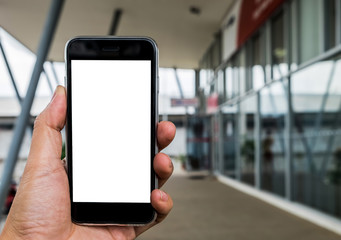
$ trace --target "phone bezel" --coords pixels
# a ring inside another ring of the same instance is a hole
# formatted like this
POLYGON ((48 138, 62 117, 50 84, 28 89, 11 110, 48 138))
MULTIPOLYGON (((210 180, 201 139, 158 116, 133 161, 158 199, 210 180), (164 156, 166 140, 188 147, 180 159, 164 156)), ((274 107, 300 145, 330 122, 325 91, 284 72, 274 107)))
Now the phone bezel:
POLYGON ((157 187, 157 182, 153 166, 153 159, 158 150, 156 140, 156 131, 158 119, 158 91, 158 49, 155 42, 151 38, 139 37, 78 37, 69 41, 66 45, 65 51, 66 71, 67 107, 66 134, 66 154, 67 162, 71 204, 71 217, 73 222, 80 224, 99 225, 117 224, 120 225, 144 225, 149 223, 155 219, 156 215, 155 211, 150 203, 104 203, 82 202, 73 202, 72 165, 72 131, 71 80, 71 60, 151 60, 151 142, 151 157, 150 161, 151 171, 151 191, 157 187))

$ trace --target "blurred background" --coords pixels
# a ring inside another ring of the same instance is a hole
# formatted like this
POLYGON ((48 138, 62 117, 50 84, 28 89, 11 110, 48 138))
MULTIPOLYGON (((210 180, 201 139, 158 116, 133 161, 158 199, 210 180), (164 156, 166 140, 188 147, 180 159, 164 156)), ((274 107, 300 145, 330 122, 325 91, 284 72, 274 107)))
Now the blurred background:
POLYGON ((64 85, 64 45, 71 37, 83 35, 150 36, 157 42, 160 52, 160 83, 159 106, 160 120, 171 120, 177 127, 177 134, 173 143, 164 152, 170 155, 175 166, 174 175, 164 188, 174 197, 174 209, 165 222, 140 237, 140 239, 321 239, 341 239, 341 0, 335 0, 155 0, 50 0, 0 0, 0 203, 5 205, 2 218, 3 224, 24 168, 29 150, 34 119, 48 103, 57 84, 64 85))

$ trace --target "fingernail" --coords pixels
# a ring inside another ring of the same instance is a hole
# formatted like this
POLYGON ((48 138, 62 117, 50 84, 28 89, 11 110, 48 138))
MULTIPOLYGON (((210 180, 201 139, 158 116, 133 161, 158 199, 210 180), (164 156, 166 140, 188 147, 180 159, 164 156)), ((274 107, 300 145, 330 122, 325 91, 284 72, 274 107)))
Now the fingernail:
POLYGON ((173 163, 171 159, 169 159, 169 168, 172 169, 173 169, 173 163))
POLYGON ((160 195, 160 200, 166 202, 168 201, 168 194, 160 190, 159 189, 160 195))
POLYGON ((52 102, 56 94, 58 88, 58 86, 55 90, 51 99, 51 103, 52 102))
POLYGON ((55 98, 55 97, 60 90, 62 88, 59 86, 57 86, 52 97, 50 102, 53 102, 55 98))

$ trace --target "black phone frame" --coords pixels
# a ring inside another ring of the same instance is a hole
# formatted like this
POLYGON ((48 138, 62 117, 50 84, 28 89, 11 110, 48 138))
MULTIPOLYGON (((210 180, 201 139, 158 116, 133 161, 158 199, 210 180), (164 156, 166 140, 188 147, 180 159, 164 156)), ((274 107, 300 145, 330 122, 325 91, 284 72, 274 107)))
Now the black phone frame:
POLYGON ((156 213, 151 204, 152 203, 123 203, 73 202, 72 155, 72 131, 71 80, 71 60, 151 60, 151 145, 150 143, 151 151, 150 163, 151 170, 151 192, 157 187, 157 182, 153 166, 153 159, 158 150, 157 145, 156 134, 158 118, 158 49, 156 44, 152 39, 144 37, 78 37, 69 41, 66 45, 65 51, 66 71, 67 107, 66 132, 66 145, 67 171, 69 180, 69 184, 71 205, 71 217, 73 222, 78 224, 95 225, 109 225, 113 224, 124 225, 144 225, 149 223, 155 219, 156 213))

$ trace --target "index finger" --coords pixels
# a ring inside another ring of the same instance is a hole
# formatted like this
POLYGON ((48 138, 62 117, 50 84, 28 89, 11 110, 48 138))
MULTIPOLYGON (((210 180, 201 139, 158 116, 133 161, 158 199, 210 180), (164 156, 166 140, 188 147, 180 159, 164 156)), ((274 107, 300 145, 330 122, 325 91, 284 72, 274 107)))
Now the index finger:
POLYGON ((160 151, 169 145, 175 137, 176 129, 175 125, 171 122, 167 121, 162 121, 158 123, 157 132, 157 138, 159 151, 160 151))

